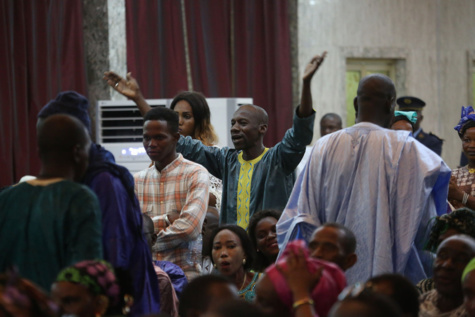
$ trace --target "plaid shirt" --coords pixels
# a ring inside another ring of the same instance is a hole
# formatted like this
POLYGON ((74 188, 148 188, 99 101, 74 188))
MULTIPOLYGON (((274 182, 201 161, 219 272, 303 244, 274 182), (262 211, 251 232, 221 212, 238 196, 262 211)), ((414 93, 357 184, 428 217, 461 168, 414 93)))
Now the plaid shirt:
POLYGON ((143 213, 147 213, 154 221, 155 230, 158 234, 157 241, 153 248, 157 260, 171 261, 181 267, 189 280, 201 273, 201 251, 202 247, 201 230, 208 204, 209 178, 207 170, 200 165, 184 159, 179 153, 177 158, 160 172, 153 166, 134 175, 135 183, 135 191, 143 213), (176 211, 179 213, 179 218, 170 225, 166 225, 165 216, 176 211))

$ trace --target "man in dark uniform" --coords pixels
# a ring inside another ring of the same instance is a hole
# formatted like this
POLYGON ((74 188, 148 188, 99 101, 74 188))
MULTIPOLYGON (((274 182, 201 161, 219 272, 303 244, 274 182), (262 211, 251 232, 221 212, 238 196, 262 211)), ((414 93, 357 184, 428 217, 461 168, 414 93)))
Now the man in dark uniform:
POLYGON ((420 142, 440 156, 442 151, 442 146, 443 140, 431 133, 424 132, 420 126, 420 124, 423 118, 422 112, 422 108, 425 106, 425 102, 418 98, 409 96, 405 96, 397 99, 397 103, 399 106, 399 110, 404 111, 417 111, 417 121, 414 126, 414 137, 420 142))

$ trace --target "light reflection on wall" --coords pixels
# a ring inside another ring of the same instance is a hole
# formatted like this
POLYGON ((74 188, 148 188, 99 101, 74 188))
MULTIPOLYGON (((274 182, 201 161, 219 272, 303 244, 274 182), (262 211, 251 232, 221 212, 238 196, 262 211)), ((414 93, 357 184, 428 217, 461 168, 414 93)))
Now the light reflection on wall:
POLYGON ((129 148, 121 150, 121 154, 125 156, 134 156, 145 155, 146 153, 144 147, 136 147, 138 148, 133 147, 129 147, 129 148))

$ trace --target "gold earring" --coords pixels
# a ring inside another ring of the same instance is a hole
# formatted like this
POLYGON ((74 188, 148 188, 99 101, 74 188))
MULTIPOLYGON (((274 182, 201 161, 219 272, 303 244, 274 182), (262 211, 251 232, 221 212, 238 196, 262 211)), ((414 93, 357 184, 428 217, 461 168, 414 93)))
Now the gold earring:
POLYGON ((217 264, 215 263, 213 264, 214 268, 217 268, 217 264))
POLYGON ((244 258, 242 262, 244 266, 246 263, 246 259, 244 258))

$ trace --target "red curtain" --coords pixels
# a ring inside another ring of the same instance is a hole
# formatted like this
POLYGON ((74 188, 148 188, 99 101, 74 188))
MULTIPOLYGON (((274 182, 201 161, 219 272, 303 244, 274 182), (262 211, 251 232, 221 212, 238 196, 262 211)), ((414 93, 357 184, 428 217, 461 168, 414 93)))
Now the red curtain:
POLYGON ((127 62, 129 70, 138 81, 145 98, 171 98, 180 90, 187 90, 186 66, 180 1, 168 1, 146 0, 139 1, 127 0, 126 5, 127 62))
POLYGON ((291 74, 290 35, 288 12, 288 1, 246 0, 248 1, 234 1, 235 33, 235 61, 237 70, 235 74, 236 96, 252 96, 255 104, 265 108, 269 115, 269 124, 267 133, 264 141, 267 146, 273 145, 281 140, 285 132, 292 124, 292 97, 291 74))
POLYGON ((146 98, 172 98, 179 90, 188 90, 184 33, 184 24, 186 24, 188 55, 193 89, 202 92, 209 97, 252 97, 255 103, 268 111, 270 119, 268 132, 264 141, 267 146, 271 146, 280 141, 292 122, 292 107, 290 37, 287 1, 249 0, 185 0, 183 8, 180 1, 166 1, 154 0, 142 1, 126 0, 127 40, 127 60, 129 69, 138 80, 146 98), (183 23, 183 11, 186 18, 183 23))
POLYGON ((83 49, 82 16, 82 0, 44 0, 40 1, 4 0, 0 2, 0 79, 0 131, 1 135, 0 142, 0 186, 5 186, 18 181, 25 174, 37 175, 39 168, 39 162, 36 149, 36 116, 40 109, 59 92, 65 90, 75 90, 85 95, 86 90, 85 63, 83 49))

